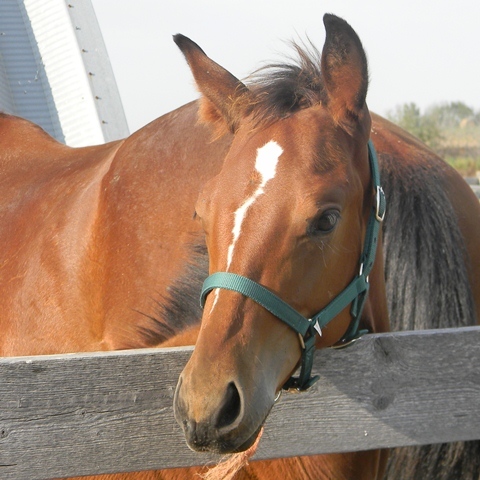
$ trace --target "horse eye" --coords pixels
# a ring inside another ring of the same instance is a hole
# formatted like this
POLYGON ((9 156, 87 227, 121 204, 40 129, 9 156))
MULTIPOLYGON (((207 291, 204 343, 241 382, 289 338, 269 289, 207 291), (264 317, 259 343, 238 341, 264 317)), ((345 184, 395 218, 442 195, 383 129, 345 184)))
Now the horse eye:
POLYGON ((340 218, 340 212, 337 210, 331 209, 324 212, 318 217, 311 222, 308 229, 308 235, 316 235, 330 233, 336 227, 337 223, 340 218))

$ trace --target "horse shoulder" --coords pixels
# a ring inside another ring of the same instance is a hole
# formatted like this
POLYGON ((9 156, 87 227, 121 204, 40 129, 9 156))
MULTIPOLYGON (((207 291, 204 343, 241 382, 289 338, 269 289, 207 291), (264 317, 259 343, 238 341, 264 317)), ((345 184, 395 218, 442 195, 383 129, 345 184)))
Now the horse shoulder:
POLYGON ((95 292, 85 295, 92 285, 91 278, 87 278, 93 268, 95 229, 102 192, 102 181, 120 144, 74 149, 60 144, 29 122, 19 119, 2 116, 0 120, 0 173, 0 283, 2 290, 0 325, 4 334, 0 346, 3 355, 26 355, 102 349, 92 324, 94 318, 95 292), (60 321, 63 329, 56 336, 48 333, 57 329, 60 321))

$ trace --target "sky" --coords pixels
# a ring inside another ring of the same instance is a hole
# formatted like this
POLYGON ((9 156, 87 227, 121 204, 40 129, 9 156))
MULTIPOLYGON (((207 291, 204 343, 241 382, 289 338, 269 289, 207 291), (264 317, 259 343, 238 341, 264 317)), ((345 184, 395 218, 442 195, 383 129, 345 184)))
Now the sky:
POLYGON ((198 43, 209 56, 240 79, 268 62, 280 60, 291 53, 288 41, 310 39, 321 51, 325 37, 322 19, 324 13, 333 13, 345 19, 357 32, 367 53, 369 63, 370 83, 367 101, 371 110, 384 116, 398 105, 414 102, 424 111, 429 105, 460 100, 478 111, 480 107, 480 1, 474 0, 281 0, 92 0, 114 72, 131 133, 156 118, 198 97, 191 74, 182 55, 172 40, 172 34, 182 33, 198 43))

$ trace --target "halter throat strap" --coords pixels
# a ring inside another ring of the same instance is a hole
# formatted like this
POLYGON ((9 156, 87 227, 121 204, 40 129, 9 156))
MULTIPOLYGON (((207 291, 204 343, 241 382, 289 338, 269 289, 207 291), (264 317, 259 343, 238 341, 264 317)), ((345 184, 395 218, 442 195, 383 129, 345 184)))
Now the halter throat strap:
POLYGON ((338 345, 346 345, 365 332, 359 330, 359 324, 369 288, 369 274, 374 264, 378 241, 380 226, 384 219, 386 208, 386 202, 384 193, 380 183, 380 175, 377 156, 372 142, 368 141, 368 153, 375 199, 367 226, 363 250, 360 260, 359 273, 344 290, 319 312, 309 319, 305 317, 265 287, 250 279, 233 273, 219 272, 210 275, 204 282, 201 293, 200 302, 203 309, 208 293, 214 289, 219 288, 235 291, 253 300, 292 328, 299 336, 302 347, 302 356, 299 376, 291 378, 285 385, 285 389, 295 388, 299 390, 306 390, 318 380, 318 376, 311 377, 315 347, 316 333, 321 334, 321 330, 342 311, 350 304, 351 321, 347 330, 338 345))

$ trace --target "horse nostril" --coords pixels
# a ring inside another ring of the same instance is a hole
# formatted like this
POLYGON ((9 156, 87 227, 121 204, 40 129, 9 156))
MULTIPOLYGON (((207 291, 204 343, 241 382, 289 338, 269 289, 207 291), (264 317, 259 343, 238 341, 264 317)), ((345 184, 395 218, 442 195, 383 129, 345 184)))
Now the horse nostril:
POLYGON ((219 429, 232 425, 239 416, 241 411, 241 401, 239 393, 237 388, 234 382, 230 382, 227 387, 225 398, 218 415, 216 424, 216 428, 219 429))

